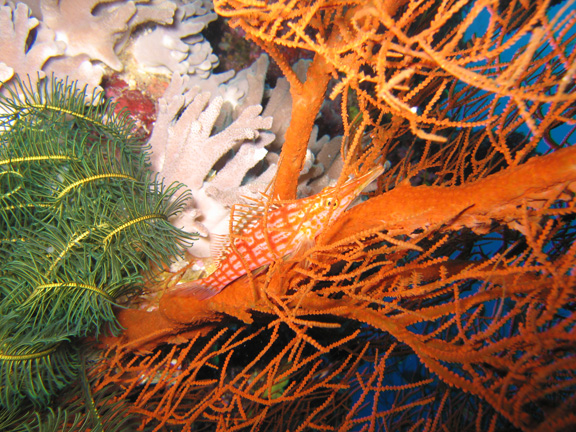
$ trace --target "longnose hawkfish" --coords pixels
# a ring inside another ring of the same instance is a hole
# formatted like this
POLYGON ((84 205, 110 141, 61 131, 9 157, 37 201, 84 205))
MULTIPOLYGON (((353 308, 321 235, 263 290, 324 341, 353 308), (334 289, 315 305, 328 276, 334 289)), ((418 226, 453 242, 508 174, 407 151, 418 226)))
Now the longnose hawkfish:
POLYGON ((265 266, 300 249, 304 245, 311 244, 324 227, 339 216, 364 189, 385 170, 381 167, 377 167, 356 178, 350 179, 340 186, 329 187, 310 197, 292 201, 281 201, 270 204, 262 203, 258 206, 234 206, 231 215, 230 234, 214 254, 217 261, 217 269, 211 274, 195 281, 178 283, 173 294, 180 296, 192 296, 200 300, 209 298, 223 290, 227 285, 251 271, 265 266))

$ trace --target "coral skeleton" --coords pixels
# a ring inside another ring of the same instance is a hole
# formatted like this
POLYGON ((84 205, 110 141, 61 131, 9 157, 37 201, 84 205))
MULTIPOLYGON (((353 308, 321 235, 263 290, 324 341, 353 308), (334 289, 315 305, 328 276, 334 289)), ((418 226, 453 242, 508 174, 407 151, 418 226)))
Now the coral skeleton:
POLYGON ((0 9, 0 42, 0 77, 4 83, 16 73, 22 76, 30 75, 33 80, 52 75, 87 85, 89 94, 95 89, 100 90, 99 86, 107 68, 120 72, 131 62, 136 62, 141 70, 134 71, 139 75, 145 72, 193 74, 207 79, 219 61, 200 32, 217 17, 212 11, 212 3, 200 0, 190 3, 168 0, 125 1, 119 2, 108 0, 39 0, 25 2, 7 3, 0 9))
POLYGON ((200 33, 208 24, 216 19, 217 15, 208 11, 201 0, 192 3, 181 5, 176 11, 171 25, 167 26, 158 25, 146 30, 143 34, 137 35, 129 50, 137 64, 145 70, 158 73, 198 75, 203 78, 208 77, 212 69, 218 65, 218 59, 212 52, 212 48, 200 33))
POLYGON ((44 78, 45 74, 42 69, 49 59, 63 54, 66 48, 65 44, 56 40, 55 32, 40 24, 37 18, 31 17, 28 7, 19 2, 16 6, 6 5, 0 7, 0 62, 2 74, 2 82, 6 82, 16 74, 30 77, 33 83, 39 78, 44 78), (31 48, 26 45, 32 30, 36 30, 36 39, 31 48))

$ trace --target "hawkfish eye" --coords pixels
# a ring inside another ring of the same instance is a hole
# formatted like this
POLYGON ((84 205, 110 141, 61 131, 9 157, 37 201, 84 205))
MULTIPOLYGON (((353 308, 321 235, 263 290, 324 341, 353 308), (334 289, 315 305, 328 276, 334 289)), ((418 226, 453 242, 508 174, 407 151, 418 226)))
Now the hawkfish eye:
POLYGON ((336 208, 339 206, 339 200, 336 198, 327 198, 325 204, 326 206, 336 208))

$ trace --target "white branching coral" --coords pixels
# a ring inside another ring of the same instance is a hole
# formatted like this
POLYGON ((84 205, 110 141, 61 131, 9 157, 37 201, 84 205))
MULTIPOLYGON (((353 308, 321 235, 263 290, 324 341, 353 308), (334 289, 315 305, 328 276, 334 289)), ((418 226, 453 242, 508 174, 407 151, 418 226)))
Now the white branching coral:
MULTIPOLYGON (((242 185, 247 173, 268 154, 266 146, 274 139, 274 135, 267 131, 272 125, 272 118, 261 116, 262 107, 258 105, 246 107, 231 124, 219 131, 214 128, 221 111, 224 98, 218 96, 211 99, 210 93, 201 93, 198 87, 187 90, 188 78, 175 75, 163 98, 159 100, 158 117, 149 143, 152 149, 152 167, 164 177, 167 184, 178 179, 192 189, 195 205, 172 222, 190 231, 196 231, 205 237, 211 233, 226 234, 229 205, 241 200, 240 195, 249 191, 242 185), (218 162, 224 165, 220 170, 213 171, 218 162)), ((199 256, 209 255, 209 248, 202 242, 196 242, 193 253, 199 256)), ((267 172, 268 181, 261 181, 264 189, 272 176, 267 172)))
POLYGON ((10 67, 4 63, 0 62, 0 82, 4 82, 8 80, 13 76, 14 72, 14 70, 10 67))
POLYGON ((23 77, 29 76, 33 84, 38 78, 42 78, 46 75, 42 70, 45 63, 52 57, 63 54, 65 47, 63 43, 55 41, 55 36, 52 31, 39 25, 39 21, 35 18, 30 16, 30 10, 26 5, 19 3, 15 7, 10 5, 0 6, 0 77, 3 82, 8 81, 15 73, 23 77), (30 32, 37 28, 36 39, 32 47, 28 47, 27 43, 30 32))
MULTIPOLYGON (((246 108, 236 120, 225 129, 213 135, 214 124, 220 113, 223 101, 221 97, 217 97, 210 101, 210 93, 199 93, 199 88, 195 87, 185 95, 191 102, 183 111, 177 120, 170 125, 167 140, 160 140, 156 137, 161 133, 157 123, 151 138, 152 149, 155 155, 153 162, 154 168, 165 176, 170 181, 178 178, 192 188, 197 189, 201 187, 204 179, 215 164, 228 152, 243 143, 249 142, 257 149, 264 147, 273 136, 260 135, 259 130, 270 128, 272 121, 270 117, 264 118, 259 115, 262 111, 262 106, 253 106, 246 108)), ((257 156, 253 161, 248 162, 248 153, 243 151, 242 168, 246 172, 258 161, 263 158, 257 156)), ((170 115, 162 107, 159 116, 170 115)), ((253 154, 258 152, 249 152, 253 154)))
POLYGON ((205 78, 218 63, 218 59, 213 53, 210 45, 200 33, 208 24, 216 19, 217 15, 211 12, 211 3, 209 8, 200 0, 179 6, 174 16, 173 23, 169 26, 155 26, 139 35, 129 49, 138 65, 148 71, 164 73, 195 74, 205 78))
POLYGON ((75 81, 79 83, 81 87, 84 86, 88 94, 92 94, 101 90, 100 84, 105 73, 105 68, 98 64, 94 64, 86 54, 80 54, 72 57, 63 56, 49 59, 44 68, 44 70, 47 76, 54 74, 57 78, 66 79, 71 82, 75 81))
POLYGON ((10 2, 0 0, 0 5, 5 4, 0 14, 0 80, 7 81, 15 74, 42 77, 53 74, 59 78, 78 81, 80 86, 88 85, 88 91, 101 90, 99 85, 107 68, 120 72, 129 65, 132 76, 145 72, 164 73, 170 76, 174 73, 193 74, 201 78, 207 78, 218 63, 210 45, 199 33, 218 16, 212 12, 212 3, 208 0, 185 2, 178 0, 142 0, 128 1, 106 0, 25 0, 10 2))
POLYGON ((126 33, 130 33, 133 28, 147 20, 163 23, 171 23, 175 8, 166 7, 166 2, 150 5, 146 8, 141 4, 139 10, 133 1, 119 3, 114 0, 42 0, 41 7, 44 24, 55 32, 57 40, 63 41, 66 45, 66 55, 71 56, 86 54, 93 60, 101 61, 113 69, 119 71, 123 69, 123 65, 115 50, 116 45, 126 33), (137 13, 142 10, 142 17, 137 13))
POLYGON ((55 31, 58 40, 63 41, 66 45, 66 51, 69 56, 85 53, 93 60, 98 60, 117 70, 122 70, 122 63, 114 51, 114 46, 119 38, 119 34, 128 30, 128 22, 137 10, 133 2, 127 2, 118 6, 112 10, 108 9, 101 10, 97 16, 92 13, 93 9, 104 1, 99 0, 92 0, 81 2, 74 0, 43 0, 41 8, 45 25, 55 31))

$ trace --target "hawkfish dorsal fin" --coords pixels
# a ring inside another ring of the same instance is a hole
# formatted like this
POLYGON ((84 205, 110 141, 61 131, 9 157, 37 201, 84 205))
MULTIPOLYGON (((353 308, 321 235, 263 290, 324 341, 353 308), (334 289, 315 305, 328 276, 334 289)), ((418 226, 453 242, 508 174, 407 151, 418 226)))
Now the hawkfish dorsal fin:
POLYGON ((264 207, 271 201, 270 196, 262 192, 259 192, 260 196, 254 196, 242 195, 239 197, 243 199, 243 200, 251 202, 258 206, 263 207, 264 207))
POLYGON ((230 237, 240 237, 245 230, 255 225, 264 218, 266 212, 269 212, 278 208, 278 205, 274 204, 269 204, 263 201, 260 201, 256 199, 252 199, 256 204, 234 204, 231 209, 229 230, 230 234, 230 237))
POLYGON ((231 209, 230 218, 230 226, 229 228, 230 236, 238 236, 248 228, 256 224, 262 217, 264 213, 264 207, 258 205, 234 204, 231 209))
POLYGON ((214 261, 217 262, 223 259, 228 251, 230 242, 230 236, 227 234, 211 234, 210 253, 211 256, 214 261))

